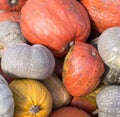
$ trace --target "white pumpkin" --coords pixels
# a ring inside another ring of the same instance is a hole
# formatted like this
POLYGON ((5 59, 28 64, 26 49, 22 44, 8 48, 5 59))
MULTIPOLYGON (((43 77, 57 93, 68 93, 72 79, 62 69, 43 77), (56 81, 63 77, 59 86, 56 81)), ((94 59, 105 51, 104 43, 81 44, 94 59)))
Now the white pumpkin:
POLYGON ((4 76, 0 75, 0 117, 13 117, 14 111, 14 102, 13 95, 9 87, 7 81, 2 77, 4 76))

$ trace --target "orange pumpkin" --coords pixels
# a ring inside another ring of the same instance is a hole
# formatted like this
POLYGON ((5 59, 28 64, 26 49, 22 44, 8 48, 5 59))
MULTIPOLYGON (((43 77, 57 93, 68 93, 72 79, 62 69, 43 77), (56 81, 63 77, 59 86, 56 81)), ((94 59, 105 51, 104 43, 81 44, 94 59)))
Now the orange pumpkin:
POLYGON ((120 0, 81 0, 81 1, 88 11, 91 18, 92 23, 94 28, 100 32, 102 32, 107 29, 114 26, 120 26, 120 9, 119 11, 120 7, 120 0))
POLYGON ((50 117, 92 117, 85 112, 85 111, 78 109, 74 107, 64 107, 62 108, 57 110, 52 113, 50 117))
POLYGON ((66 53, 63 51, 69 47, 69 43, 74 40, 82 41, 86 41, 88 36, 89 36, 91 28, 89 18, 86 9, 79 3, 75 0, 28 0, 24 6, 22 7, 21 14, 21 19, 20 23, 23 34, 28 40, 30 43, 35 44, 43 44, 50 48, 55 54, 60 54, 60 52, 66 53))
POLYGON ((85 43, 79 42, 72 46, 67 55, 65 58, 63 69, 63 81, 66 88, 72 96, 83 96, 88 94, 94 90, 98 85, 100 81, 101 78, 100 78, 104 72, 104 64, 97 50, 92 45, 85 43))
POLYGON ((25 4, 26 0, 0 0, 0 8, 1 10, 10 11, 20 11, 23 5, 25 4))

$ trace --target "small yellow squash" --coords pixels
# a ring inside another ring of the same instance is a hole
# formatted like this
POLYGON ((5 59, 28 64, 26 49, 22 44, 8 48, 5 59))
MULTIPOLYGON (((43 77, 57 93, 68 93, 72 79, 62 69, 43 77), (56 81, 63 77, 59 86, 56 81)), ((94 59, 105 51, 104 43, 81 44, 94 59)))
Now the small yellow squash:
POLYGON ((10 83, 10 87, 13 93, 14 98, 15 102, 15 110, 14 117, 48 117, 52 109, 52 97, 51 95, 45 86, 40 83, 39 81, 30 79, 16 79, 10 83))

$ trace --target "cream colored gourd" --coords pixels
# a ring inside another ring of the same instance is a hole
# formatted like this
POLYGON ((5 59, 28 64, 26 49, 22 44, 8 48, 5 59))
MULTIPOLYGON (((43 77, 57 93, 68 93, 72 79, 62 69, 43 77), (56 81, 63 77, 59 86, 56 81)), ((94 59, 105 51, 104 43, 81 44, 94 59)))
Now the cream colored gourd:
POLYGON ((36 80, 28 79, 15 79, 15 80, 11 82, 9 86, 13 93, 15 104, 15 108, 14 117, 48 117, 52 109, 52 97, 48 90, 47 89, 43 84, 36 80))
POLYGON ((10 21, 6 20, 8 21, 4 21, 0 22, 0 57, 2 57, 2 55, 6 49, 7 48, 20 43, 24 43, 27 42, 23 36, 21 32, 21 30, 19 24, 20 23, 15 22, 8 20, 10 21))
POLYGON ((53 73, 55 65, 55 60, 53 55, 51 51, 44 46, 39 44, 33 45, 33 46, 23 43, 25 44, 21 44, 10 47, 7 49, 2 57, 1 62, 1 67, 3 71, 4 72, 13 78, 26 78, 39 79, 43 79, 47 78, 53 73))
POLYGON ((6 81, 3 77, 4 76, 0 75, 0 117, 13 117, 14 109, 14 102, 13 95, 9 87, 7 82, 6 81))
POLYGON ((40 81, 48 88, 48 89, 50 92, 52 96, 53 100, 53 108, 55 109, 68 105, 71 100, 71 96, 66 89, 63 84, 61 80, 54 74, 53 74, 48 78, 40 81))

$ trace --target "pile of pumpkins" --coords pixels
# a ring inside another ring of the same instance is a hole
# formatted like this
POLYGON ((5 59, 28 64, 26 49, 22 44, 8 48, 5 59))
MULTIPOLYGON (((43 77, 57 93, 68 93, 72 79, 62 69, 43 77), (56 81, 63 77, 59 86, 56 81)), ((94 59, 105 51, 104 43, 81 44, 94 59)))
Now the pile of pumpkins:
POLYGON ((0 93, 0 117, 120 117, 120 42, 120 0, 115 1, 111 0, 63 0, 0 0, 0 93))

